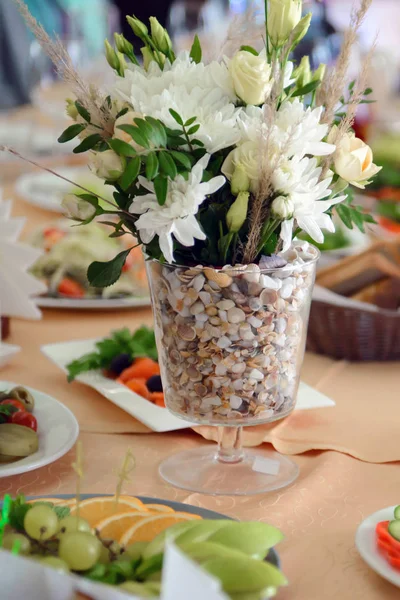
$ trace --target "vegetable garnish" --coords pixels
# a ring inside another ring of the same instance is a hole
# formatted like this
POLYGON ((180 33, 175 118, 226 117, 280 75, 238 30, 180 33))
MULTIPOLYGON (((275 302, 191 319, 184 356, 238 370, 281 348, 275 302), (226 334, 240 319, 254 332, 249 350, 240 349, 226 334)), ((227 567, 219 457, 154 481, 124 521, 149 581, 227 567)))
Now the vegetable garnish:
POLYGON ((393 568, 400 570, 400 506, 397 506, 394 511, 394 519, 390 521, 383 521, 378 523, 376 527, 376 540, 378 549, 393 568))
POLYGON ((6 526, 9 522, 10 509, 11 505, 11 498, 7 493, 4 497, 0 522, 0 546, 1 548, 3 544, 3 540, 4 530, 6 526))
POLYGON ((132 334, 128 328, 126 328, 113 332, 109 338, 102 339, 96 343, 96 351, 87 354, 67 365, 68 375, 68 381, 71 382, 80 374, 88 371, 100 369, 109 369, 114 358, 119 355, 126 354, 130 356, 132 360, 139 357, 148 357, 157 360, 157 353, 155 341, 154 331, 146 326, 142 326, 132 334))

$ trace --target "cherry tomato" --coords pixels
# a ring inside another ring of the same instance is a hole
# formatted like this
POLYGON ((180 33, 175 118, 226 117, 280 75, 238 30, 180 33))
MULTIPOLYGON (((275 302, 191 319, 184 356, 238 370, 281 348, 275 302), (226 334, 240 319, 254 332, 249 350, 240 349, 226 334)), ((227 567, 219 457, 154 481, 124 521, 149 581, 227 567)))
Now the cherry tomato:
POLYGON ((7 400, 3 400, 0 404, 3 405, 7 405, 15 407, 18 410, 13 413, 14 415, 18 412, 26 412, 26 408, 24 404, 21 402, 17 400, 13 399, 5 399, 7 400))
POLYGON ((60 283, 58 287, 58 292, 63 295, 75 298, 83 298, 85 295, 85 290, 80 284, 73 280, 69 278, 64 278, 60 283))
POLYGON ((11 423, 31 428, 33 431, 37 431, 37 421, 35 417, 31 414, 27 412, 20 412, 14 413, 11 417, 11 423))

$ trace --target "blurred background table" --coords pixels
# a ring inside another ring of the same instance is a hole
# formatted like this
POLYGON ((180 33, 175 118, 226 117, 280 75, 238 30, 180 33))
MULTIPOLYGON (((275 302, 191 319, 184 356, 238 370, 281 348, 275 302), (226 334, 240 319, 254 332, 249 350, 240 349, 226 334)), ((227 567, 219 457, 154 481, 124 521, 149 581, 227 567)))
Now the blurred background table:
MULTIPOLYGON (((35 387, 51 394, 72 408, 80 423, 86 466, 83 492, 113 493, 115 484, 114 470, 129 448, 133 450, 137 466, 131 483, 126 486, 126 492, 174 499, 220 511, 238 519, 257 519, 270 522, 282 529, 286 538, 280 547, 283 567, 291 586, 280 594, 282 600, 324 599, 367 600, 393 599, 398 597, 398 590, 377 576, 363 563, 354 546, 354 537, 357 526, 365 516, 383 507, 399 503, 400 476, 398 463, 374 464, 359 461, 345 454, 330 451, 306 453, 295 458, 300 468, 300 477, 293 485, 276 493, 260 496, 239 498, 202 496, 171 488, 158 477, 159 461, 178 450, 208 443, 191 431, 165 434, 134 434, 102 433, 100 428, 91 426, 92 416, 96 410, 96 423, 103 420, 106 431, 113 420, 120 420, 120 410, 91 390, 78 384, 68 385, 63 375, 39 352, 42 344, 80 338, 91 338, 108 334, 110 330, 125 326, 134 329, 143 323, 152 325, 151 309, 141 309, 133 311, 99 312, 45 310, 40 322, 12 321, 10 343, 21 345, 22 351, 1 373, 1 379, 15 381, 35 387)), ((336 400, 344 394, 350 404, 354 395, 365 397, 366 402, 378 402, 370 393, 370 381, 374 381, 381 390, 381 397, 398 398, 398 385, 389 386, 386 381, 395 382, 399 364, 371 364, 367 366, 368 377, 358 366, 308 354, 305 360, 302 376, 304 381, 336 400), (346 381, 345 390, 339 381, 346 381)), ((5 493, 35 495, 75 492, 75 477, 71 464, 74 457, 72 452, 57 462, 32 473, 0 480, 0 496, 5 493)), ((1 165, 0 176, 5 182, 5 197, 14 199, 14 214, 27 217, 26 232, 54 219, 54 214, 29 205, 16 196, 9 165, 1 165)), ((43 118, 35 109, 21 109, 11 116, 17 122, 28 117, 35 120, 43 118)), ((62 159, 53 159, 44 163, 56 167, 62 159)), ((14 169, 26 171, 26 165, 22 164, 14 169)))

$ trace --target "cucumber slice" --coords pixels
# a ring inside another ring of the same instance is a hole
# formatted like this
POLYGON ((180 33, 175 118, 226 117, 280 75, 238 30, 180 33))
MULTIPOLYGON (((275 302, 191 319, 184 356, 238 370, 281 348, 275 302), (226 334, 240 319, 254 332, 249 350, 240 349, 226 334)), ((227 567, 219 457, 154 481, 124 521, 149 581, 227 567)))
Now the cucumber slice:
POLYGON ((389 523, 388 527, 388 531, 392 537, 396 540, 400 542, 400 520, 394 520, 389 523))
POLYGON ((394 509, 394 515, 395 519, 400 519, 400 505, 398 506, 394 509))

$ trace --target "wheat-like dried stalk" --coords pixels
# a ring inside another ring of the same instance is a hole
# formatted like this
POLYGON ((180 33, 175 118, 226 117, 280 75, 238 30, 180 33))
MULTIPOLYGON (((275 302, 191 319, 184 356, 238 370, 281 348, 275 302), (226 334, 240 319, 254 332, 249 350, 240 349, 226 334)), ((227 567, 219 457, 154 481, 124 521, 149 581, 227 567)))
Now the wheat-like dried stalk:
POLYGON ((343 92, 343 87, 348 71, 350 63, 352 49, 357 40, 359 30, 372 3, 372 0, 361 0, 358 10, 355 5, 353 6, 349 28, 345 33, 341 51, 334 69, 325 78, 319 89, 317 96, 317 105, 325 105, 325 110, 322 120, 324 124, 332 125, 335 115, 336 106, 339 102, 343 92))
POLYGON ((53 41, 43 27, 37 21, 30 12, 27 6, 23 0, 14 0, 18 8, 28 27, 35 36, 43 50, 49 57, 53 63, 58 74, 67 85, 71 87, 78 100, 89 112, 93 121, 102 127, 106 133, 112 134, 112 117, 106 103, 106 99, 94 85, 86 83, 81 77, 74 67, 70 56, 58 36, 53 41))
POLYGON ((229 26, 227 34, 216 54, 216 59, 221 60, 224 56, 231 57, 242 45, 257 45, 257 42, 262 40, 263 34, 265 33, 264 26, 257 24, 256 13, 254 6, 250 6, 243 15, 239 15, 233 18, 229 26))

